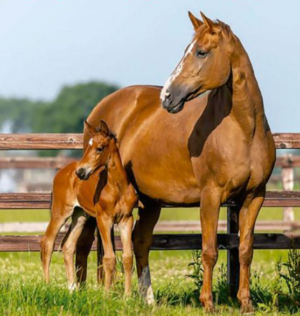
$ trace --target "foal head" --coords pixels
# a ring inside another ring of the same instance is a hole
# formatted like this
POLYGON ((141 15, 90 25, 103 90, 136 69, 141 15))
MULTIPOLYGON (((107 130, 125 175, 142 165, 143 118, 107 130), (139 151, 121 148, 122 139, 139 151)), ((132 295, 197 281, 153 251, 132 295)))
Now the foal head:
POLYGON ((231 31, 229 26, 220 21, 214 22, 208 18, 201 12, 203 22, 195 17, 189 11, 189 16, 195 30, 195 34, 193 39, 186 49, 183 57, 168 79, 163 88, 161 94, 161 99, 163 107, 170 113, 176 113, 182 110, 185 102, 192 99, 209 90, 215 89, 223 85, 227 82, 231 72, 230 55, 234 47, 235 37, 231 31))
POLYGON ((82 158, 79 162, 76 171, 76 175, 82 180, 87 180, 90 176, 94 172, 101 167, 106 165, 110 157, 110 154, 113 148, 112 144, 115 144, 115 138, 110 132, 105 122, 101 120, 99 127, 95 128, 85 121, 85 126, 91 137, 86 150, 82 158))

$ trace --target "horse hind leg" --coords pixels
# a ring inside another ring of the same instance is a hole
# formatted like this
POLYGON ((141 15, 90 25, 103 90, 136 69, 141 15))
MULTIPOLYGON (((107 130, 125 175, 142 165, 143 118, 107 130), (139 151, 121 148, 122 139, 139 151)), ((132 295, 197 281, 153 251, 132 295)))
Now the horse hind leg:
POLYGON ((139 208, 138 214, 139 216, 134 229, 133 234, 134 253, 135 253, 137 271, 138 277, 139 289, 140 293, 144 298, 149 305, 154 303, 154 296, 152 287, 151 283, 151 279, 149 265, 149 255, 150 249, 152 242, 153 231, 156 224, 159 218, 160 213, 161 209, 161 204, 149 199, 146 199, 142 201, 145 208, 139 208))
POLYGON ((239 288, 237 297, 241 305, 241 311, 244 313, 252 312, 253 310, 250 294, 250 267, 252 262, 253 254, 254 226, 260 209, 264 200, 265 192, 265 188, 256 194, 251 194, 246 198, 240 211, 239 217, 240 239, 239 251, 240 271, 239 288))
POLYGON ((87 262, 88 256, 91 250, 93 243, 95 239, 95 229, 97 225, 96 220, 95 218, 91 217, 89 217, 86 222, 84 226, 81 234, 77 242, 76 249, 76 259, 75 264, 77 279, 78 284, 83 284, 86 282, 87 274, 87 262))
POLYGON ((69 230, 63 242, 62 246, 62 250, 64 257, 65 264, 68 282, 68 286, 70 291, 74 290, 76 287, 76 282, 74 266, 74 256, 77 242, 82 232, 84 225, 87 221, 87 217, 84 211, 80 208, 76 208, 73 214, 72 218, 72 222, 69 230))
POLYGON ((62 212, 60 208, 56 204, 54 200, 51 209, 51 218, 45 233, 42 238, 40 243, 41 251, 41 258, 43 269, 45 283, 49 283, 50 273, 50 266, 51 258, 54 246, 54 243, 58 233, 67 220, 71 216, 70 212, 64 211, 62 212))

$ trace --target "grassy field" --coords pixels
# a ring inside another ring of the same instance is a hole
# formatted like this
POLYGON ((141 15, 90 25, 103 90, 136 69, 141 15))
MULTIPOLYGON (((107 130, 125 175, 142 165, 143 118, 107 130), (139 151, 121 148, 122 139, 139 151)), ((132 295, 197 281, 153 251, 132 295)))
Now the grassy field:
MULTIPOLYGON (((50 315, 161 315, 200 315, 204 314, 203 310, 198 301, 198 292, 194 280, 186 276, 193 273, 193 266, 188 266, 193 260, 192 253, 188 251, 152 251, 150 258, 152 277, 156 300, 156 305, 152 307, 146 306, 137 294, 137 279, 134 271, 133 276, 133 296, 129 299, 123 299, 123 286, 121 269, 119 267, 113 291, 109 295, 96 285, 96 257, 93 253, 89 259, 89 272, 87 285, 85 289, 69 293, 67 289, 63 260, 61 253, 55 253, 51 267, 52 283, 48 286, 43 284, 39 253, 0 253, 0 315, 50 315)), ((287 251, 276 251, 255 251, 252 269, 252 289, 257 315, 266 314, 279 315, 293 313, 298 314, 297 309, 293 308, 294 305, 274 294, 280 288, 280 293, 287 293, 288 289, 283 278, 279 279, 275 269, 278 260, 287 261, 287 251), (279 301, 279 312, 277 307, 279 301)), ((224 281, 224 265, 226 261, 226 252, 220 251, 218 263, 215 269, 214 288, 214 298, 217 303, 217 312, 222 315, 239 315, 239 310, 236 301, 228 299, 224 281)), ((49 211, 34 210, 26 211, 8 211, 0 210, 0 222, 21 221, 47 221, 49 217, 49 211)), ((197 220, 199 216, 199 209, 169 209, 162 212, 161 220, 197 220)), ((282 219, 282 209, 269 209, 261 210, 260 219, 282 219)), ((296 209, 296 217, 300 220, 300 209, 296 209)), ((221 218, 226 218, 225 210, 221 210, 221 218)))

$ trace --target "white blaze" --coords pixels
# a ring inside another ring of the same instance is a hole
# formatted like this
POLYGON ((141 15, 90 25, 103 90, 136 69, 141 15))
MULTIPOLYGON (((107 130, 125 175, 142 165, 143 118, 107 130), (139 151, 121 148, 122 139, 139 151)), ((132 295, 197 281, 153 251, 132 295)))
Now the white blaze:
POLYGON ((92 146, 93 144, 93 139, 92 137, 89 141, 89 145, 92 146))
POLYGON ((190 54, 196 42, 196 40, 194 40, 190 45, 188 49, 178 65, 167 80, 161 92, 160 97, 162 101, 166 98, 168 88, 169 88, 171 84, 176 78, 181 73, 185 59, 186 58, 188 54, 190 54))

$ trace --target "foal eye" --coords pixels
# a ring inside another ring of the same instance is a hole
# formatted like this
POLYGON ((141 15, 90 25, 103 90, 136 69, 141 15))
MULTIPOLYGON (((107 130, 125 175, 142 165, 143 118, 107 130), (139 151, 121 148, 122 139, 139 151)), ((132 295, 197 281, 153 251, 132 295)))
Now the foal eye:
POLYGON ((104 147, 103 149, 103 147, 99 147, 98 149, 97 147, 97 152, 99 153, 103 152, 104 147))
POLYGON ((208 53, 202 50, 198 50, 196 53, 196 56, 200 58, 202 58, 206 57, 208 53))

